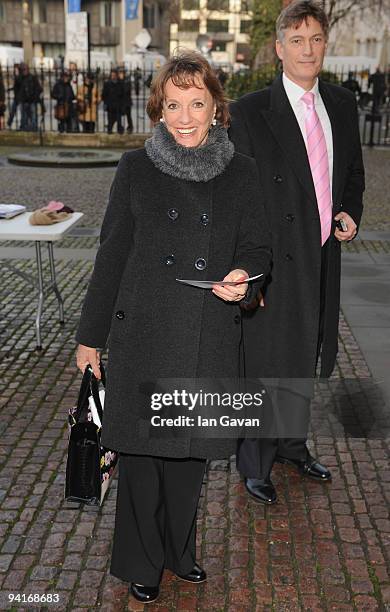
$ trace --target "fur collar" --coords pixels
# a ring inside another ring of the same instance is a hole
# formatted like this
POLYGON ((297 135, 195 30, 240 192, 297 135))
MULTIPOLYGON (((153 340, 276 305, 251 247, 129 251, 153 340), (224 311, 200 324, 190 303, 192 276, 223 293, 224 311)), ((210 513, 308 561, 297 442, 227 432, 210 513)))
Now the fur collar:
POLYGON ((177 143, 164 124, 160 122, 154 128, 152 137, 146 140, 145 145, 146 153, 156 167, 164 173, 185 180, 199 182, 206 182, 223 173, 225 169, 232 160, 234 153, 234 146, 228 137, 227 130, 220 125, 212 126, 205 144, 198 147, 187 148, 177 143))

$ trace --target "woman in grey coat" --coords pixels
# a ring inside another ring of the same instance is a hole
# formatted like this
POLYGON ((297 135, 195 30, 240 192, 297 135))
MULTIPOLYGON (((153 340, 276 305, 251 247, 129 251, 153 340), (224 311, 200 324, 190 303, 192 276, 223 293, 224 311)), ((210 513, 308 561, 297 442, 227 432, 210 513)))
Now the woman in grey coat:
POLYGON ((207 458, 225 458, 234 452, 234 440, 148 437, 146 429, 152 415, 150 391, 164 379, 234 378, 238 376, 241 333, 240 303, 248 289, 247 277, 268 272, 270 263, 269 239, 255 164, 251 159, 235 152, 226 130, 230 116, 221 85, 206 60, 196 53, 187 52, 169 60, 161 69, 153 82, 147 112, 155 125, 153 135, 141 149, 124 154, 118 166, 101 232, 101 242, 84 304, 77 334, 78 347, 77 364, 82 371, 89 362, 100 379, 98 347, 109 347, 102 444, 120 452, 120 463, 116 519, 111 573, 130 583, 130 591, 141 602, 153 601, 158 595, 162 573, 165 567, 189 582, 203 582, 207 575, 195 562, 196 511, 207 458), (175 279, 242 281, 235 285, 214 285, 212 291, 179 283, 175 279))

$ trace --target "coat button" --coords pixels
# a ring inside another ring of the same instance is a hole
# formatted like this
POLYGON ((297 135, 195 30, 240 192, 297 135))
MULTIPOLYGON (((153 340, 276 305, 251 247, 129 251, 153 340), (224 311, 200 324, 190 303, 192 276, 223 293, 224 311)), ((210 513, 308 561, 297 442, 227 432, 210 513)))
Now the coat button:
POLYGON ((239 324, 241 321, 241 316, 238 314, 236 314, 234 318, 234 322, 237 324, 239 324))
POLYGON ((285 259, 288 261, 292 261, 293 259, 292 255, 288 253, 285 255, 285 259))
POLYGON ((279 183, 281 183, 283 180, 282 176, 278 174, 276 174, 273 178, 274 182, 279 183))
POLYGON ((174 264, 175 264, 175 257, 172 253, 171 255, 166 256, 163 261, 164 261, 165 265, 170 266, 174 264))
POLYGON ((203 258, 199 258, 195 261, 195 265, 194 263, 196 269, 201 271, 205 269, 207 265, 206 260, 203 258))
POLYGON ((208 225, 209 221, 209 217, 207 213, 203 213, 201 216, 201 222, 204 226, 208 225))
POLYGON ((295 216, 289 213, 289 214, 286 215, 285 219, 290 223, 294 222, 295 216))
POLYGON ((125 318, 125 314, 124 311, 120 311, 122 310, 118 311, 117 311, 115 315, 117 319, 122 320, 125 318))
POLYGON ((171 208, 173 209, 169 209, 167 215, 168 213, 168 217, 173 221, 177 220, 179 213, 177 209, 171 208))

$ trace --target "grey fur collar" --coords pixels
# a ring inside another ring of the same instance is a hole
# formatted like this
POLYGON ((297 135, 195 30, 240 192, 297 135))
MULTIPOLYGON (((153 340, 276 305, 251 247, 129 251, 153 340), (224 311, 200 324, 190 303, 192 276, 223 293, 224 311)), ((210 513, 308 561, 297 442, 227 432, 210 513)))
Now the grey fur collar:
POLYGON ((146 140, 145 145, 146 153, 156 167, 164 173, 181 179, 198 182, 206 182, 223 173, 234 156, 234 146, 228 137, 227 130, 220 125, 211 127, 206 143, 196 148, 187 148, 177 143, 163 123, 158 123, 154 128, 152 137, 146 140))

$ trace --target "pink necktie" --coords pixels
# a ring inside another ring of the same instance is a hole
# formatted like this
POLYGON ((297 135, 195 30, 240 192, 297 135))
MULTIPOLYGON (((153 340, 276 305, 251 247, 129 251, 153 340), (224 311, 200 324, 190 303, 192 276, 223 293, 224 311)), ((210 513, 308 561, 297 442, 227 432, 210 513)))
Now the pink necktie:
POLYGON ((310 92, 306 92, 301 98, 306 106, 305 121, 305 126, 307 138, 307 150, 317 201, 320 218, 321 228, 321 245, 323 245, 330 235, 332 219, 332 203, 329 172, 328 156, 325 137, 319 118, 314 105, 314 93, 310 92))

